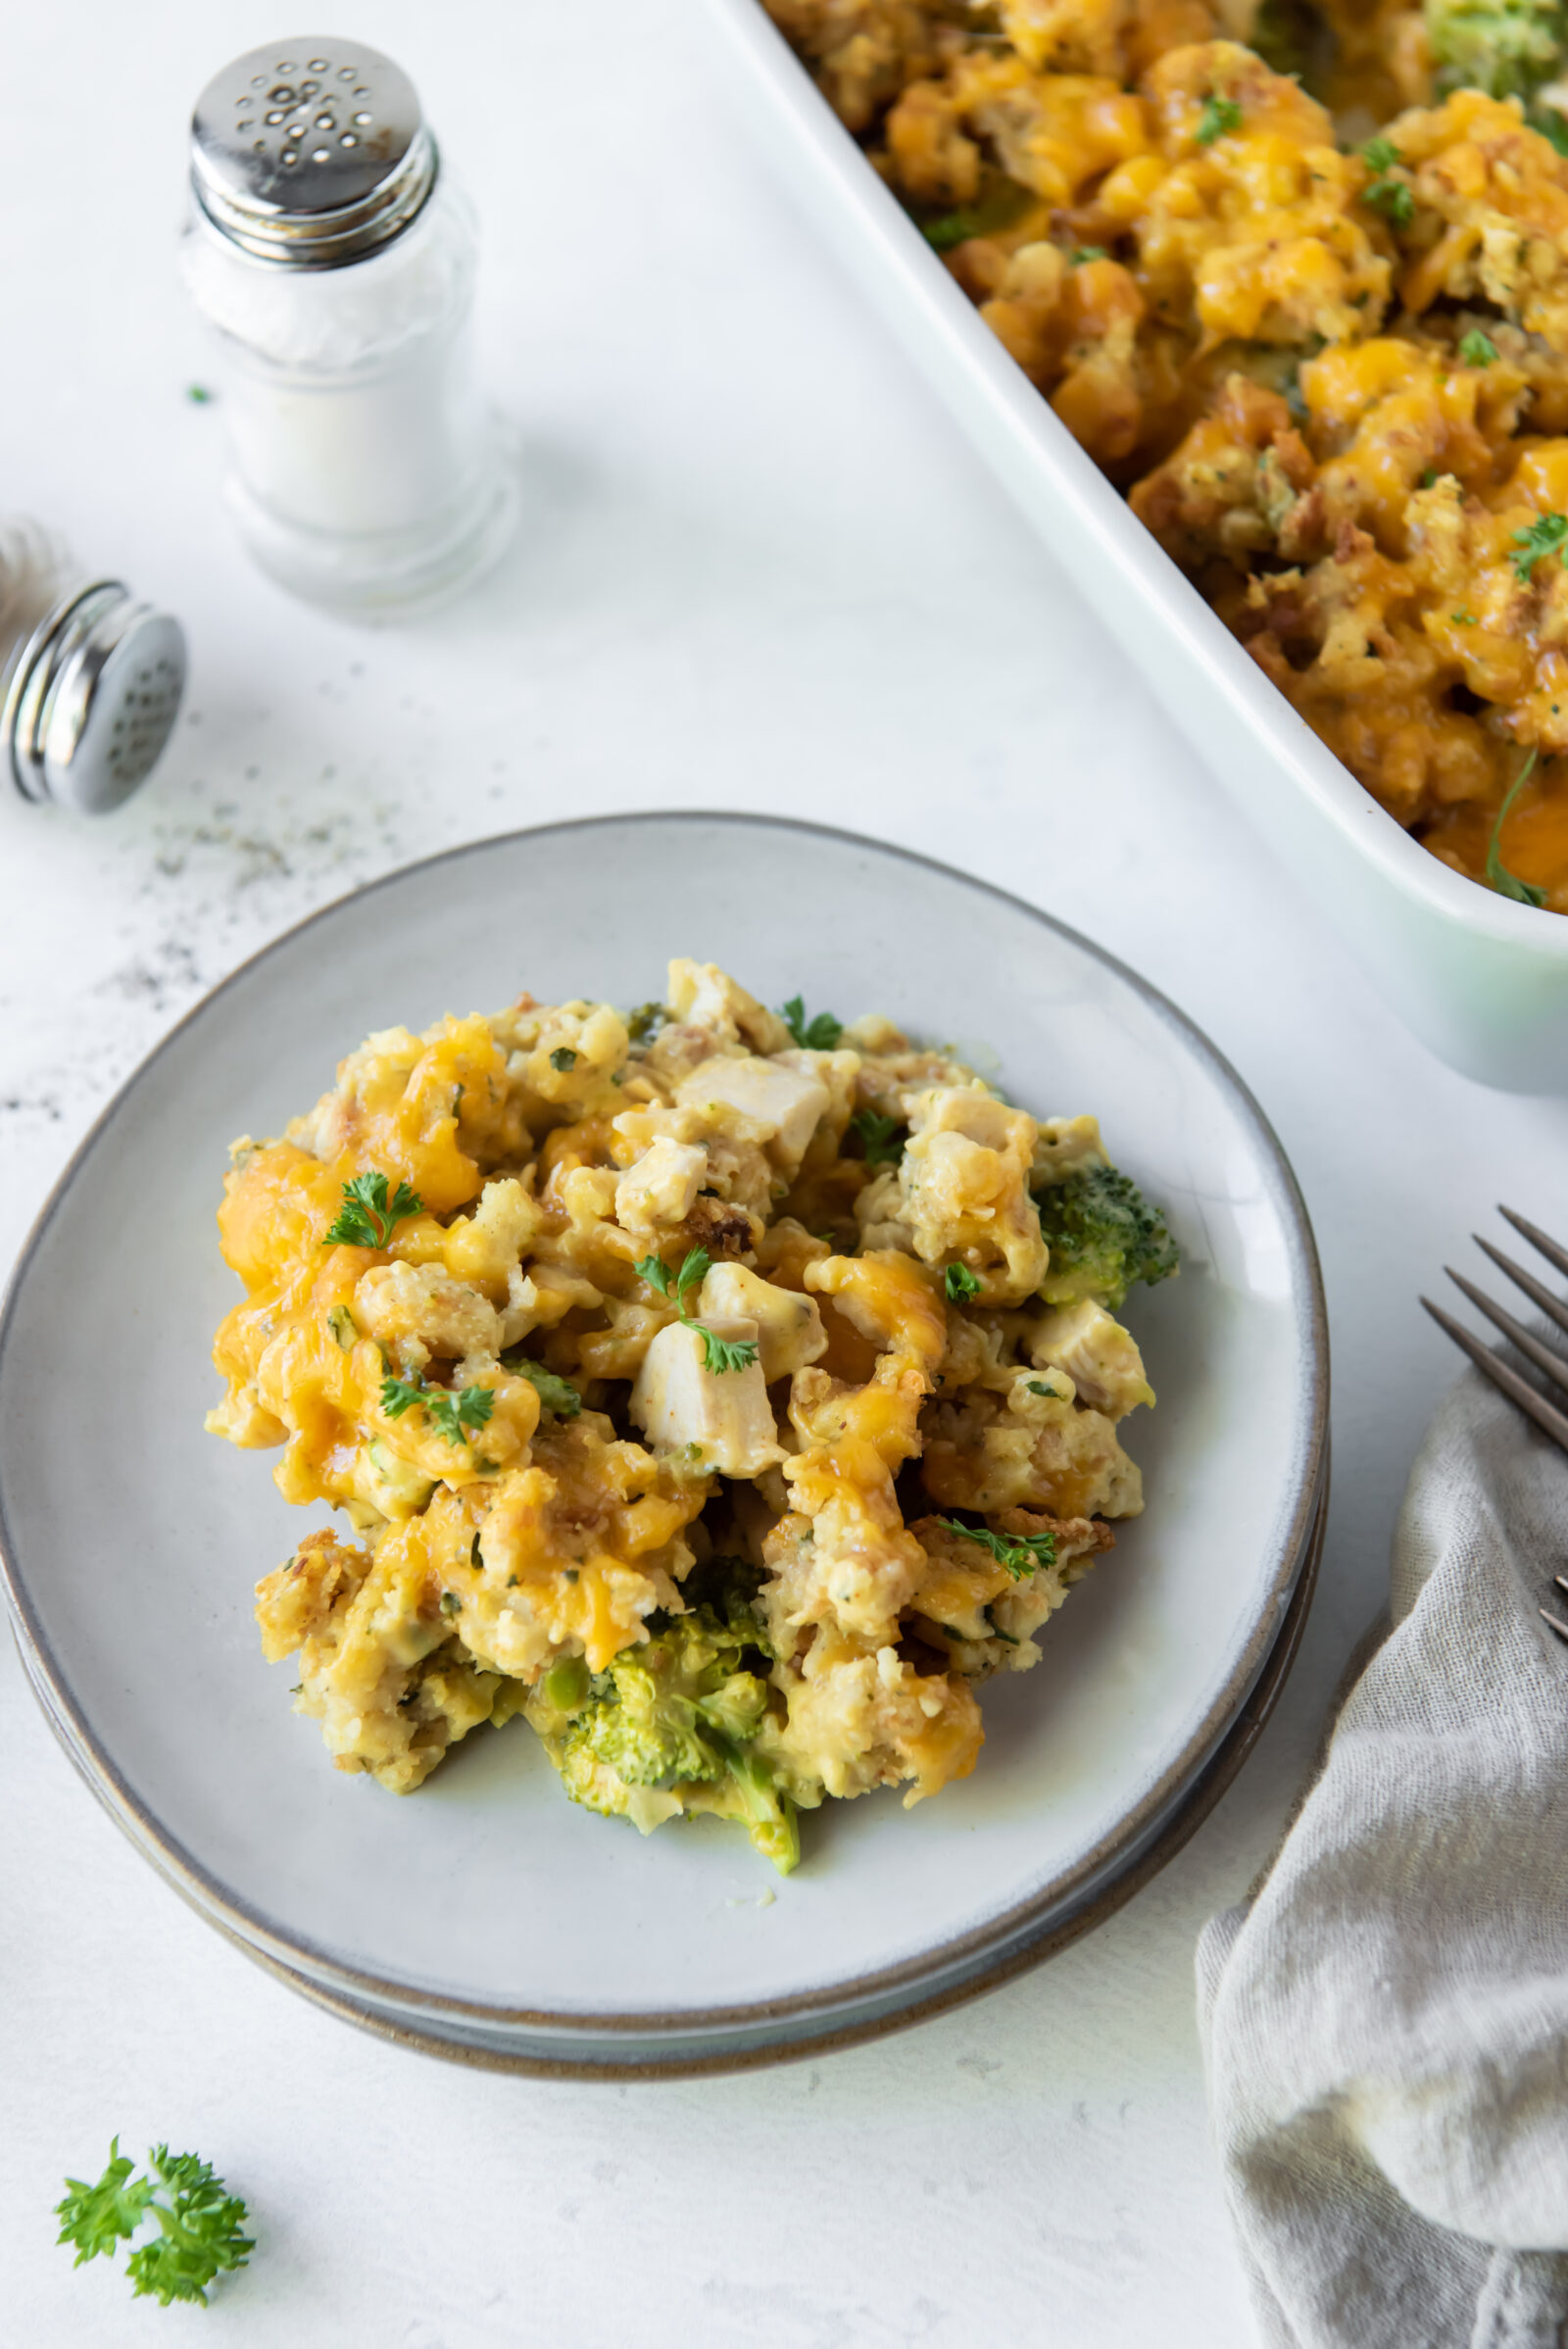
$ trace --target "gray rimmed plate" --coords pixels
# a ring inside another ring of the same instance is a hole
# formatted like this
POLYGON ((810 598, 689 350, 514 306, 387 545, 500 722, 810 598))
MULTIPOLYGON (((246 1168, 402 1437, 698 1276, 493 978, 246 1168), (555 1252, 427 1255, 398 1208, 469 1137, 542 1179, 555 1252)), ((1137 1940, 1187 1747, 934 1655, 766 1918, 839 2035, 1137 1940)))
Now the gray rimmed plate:
POLYGON ((327 2000, 421 2042, 570 2070, 753 2060, 877 2028, 983 1985, 1048 1948, 1158 1850, 1279 1652, 1323 1493, 1328 1351, 1310 1229, 1288 1165, 1250 1095, 1191 1023, 1130 971, 1029 906, 923 860, 854 837, 769 819, 668 813, 506 835, 411 867, 317 914, 246 965, 196 1009, 132 1078, 74 1157, 23 1253, 0 1326, 0 1534, 14 1617, 33 1683, 81 1768, 140 1847, 218 1925, 327 2000), (1150 1504, 1051 1630, 1041 1666, 984 1690, 988 1744, 974 1777, 907 1814, 886 1793, 806 1819, 803 1868, 780 1884, 734 1832, 705 1821, 648 1838, 568 1805, 525 1726, 477 1737, 409 1800, 331 1772, 315 1727, 290 1712, 287 1669, 261 1663, 250 1588, 319 1517, 285 1507, 259 1458, 205 1438, 211 1333, 234 1294, 212 1225, 229 1137, 273 1131, 322 1090, 335 1059, 371 1028, 500 1004, 518 992, 645 1001, 677 952, 722 962, 766 1000, 888 1011, 917 1033, 956 1041, 1015 1098, 1042 1111, 1096 1109, 1114 1156, 1169 1208, 1187 1269, 1130 1309, 1161 1404, 1127 1430, 1150 1504), (96 1359, 131 1367, 114 1381, 81 1379, 83 1330, 96 1359))

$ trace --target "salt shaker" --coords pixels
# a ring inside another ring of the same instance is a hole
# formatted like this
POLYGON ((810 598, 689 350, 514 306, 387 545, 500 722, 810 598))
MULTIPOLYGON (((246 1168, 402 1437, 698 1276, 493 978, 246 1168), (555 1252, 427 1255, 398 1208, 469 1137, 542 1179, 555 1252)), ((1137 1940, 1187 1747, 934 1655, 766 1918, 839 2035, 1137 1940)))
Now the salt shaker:
POLYGON ((128 798, 156 765, 175 721, 186 675, 185 639, 177 619, 135 598, 122 582, 82 571, 61 541, 27 520, 0 522, 0 763, 27 801, 60 803, 80 812, 105 813, 128 798))
POLYGON ((186 286, 218 337, 231 460, 226 494, 250 553, 276 581, 301 597, 352 616, 394 615, 443 599, 500 552, 514 518, 512 479, 498 425, 477 385, 470 333, 477 245, 473 211, 441 160, 411 81, 392 61, 362 43, 313 35, 255 49, 219 73, 198 99, 191 133, 191 208, 181 250, 186 286))

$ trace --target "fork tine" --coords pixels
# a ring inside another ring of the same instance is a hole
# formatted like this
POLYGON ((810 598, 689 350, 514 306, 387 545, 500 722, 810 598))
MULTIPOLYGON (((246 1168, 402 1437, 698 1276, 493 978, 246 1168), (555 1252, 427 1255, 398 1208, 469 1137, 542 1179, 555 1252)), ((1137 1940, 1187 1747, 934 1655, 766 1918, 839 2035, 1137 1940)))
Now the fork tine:
POLYGON ((1544 1620, 1564 1642, 1568 1644, 1568 1625, 1543 1608, 1538 1610, 1544 1620))
POLYGON ((1481 1311, 1546 1376, 1561 1389, 1568 1391, 1568 1364, 1555 1354, 1512 1316, 1494 1303, 1473 1284, 1450 1267, 1445 1267, 1447 1275, 1474 1305, 1481 1311))
POLYGON ((1568 1308, 1526 1270, 1478 1233, 1472 1236, 1490 1259, 1501 1270, 1560 1328, 1568 1333, 1568 1308))
POLYGON ((1511 1225, 1560 1272, 1568 1276, 1568 1250, 1552 1240, 1538 1227, 1507 1206, 1499 1203, 1498 1210, 1511 1225))
POLYGON ((1568 1451, 1568 1419, 1494 1352, 1433 1301, 1423 1297, 1419 1300, 1432 1317, 1486 1375, 1563 1449, 1568 1451))

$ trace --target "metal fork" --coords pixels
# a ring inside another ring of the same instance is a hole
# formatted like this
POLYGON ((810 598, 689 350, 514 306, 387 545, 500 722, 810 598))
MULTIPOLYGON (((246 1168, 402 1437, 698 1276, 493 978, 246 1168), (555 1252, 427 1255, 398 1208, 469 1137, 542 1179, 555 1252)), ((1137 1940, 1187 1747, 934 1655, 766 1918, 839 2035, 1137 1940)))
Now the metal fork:
MULTIPOLYGON (((1494 1347, 1490 1347, 1429 1298, 1421 1297, 1420 1303, 1478 1368, 1567 1453, 1568 1416, 1521 1375, 1494 1347)), ((1461 1292, 1555 1387, 1568 1394, 1568 1363, 1451 1266, 1444 1269, 1461 1292)), ((1472 1237, 1490 1259, 1560 1329, 1568 1334, 1568 1305, 1553 1296, 1525 1269, 1477 1233, 1472 1237)), ((1511 1208, 1500 1203, 1498 1211, 1553 1267, 1568 1277, 1568 1250, 1511 1208)), ((1568 1644, 1568 1623, 1543 1607, 1538 1610, 1550 1629, 1568 1644)), ((1568 1594, 1568 1577, 1558 1573, 1552 1580, 1568 1594)))

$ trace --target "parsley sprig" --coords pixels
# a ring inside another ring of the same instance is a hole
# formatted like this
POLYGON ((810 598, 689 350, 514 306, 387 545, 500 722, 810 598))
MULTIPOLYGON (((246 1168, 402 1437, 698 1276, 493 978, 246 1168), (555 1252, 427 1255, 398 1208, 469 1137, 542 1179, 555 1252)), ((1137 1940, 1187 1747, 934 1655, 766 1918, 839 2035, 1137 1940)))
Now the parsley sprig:
POLYGON ((1005 1537, 983 1527, 971 1527, 956 1519, 940 1517, 935 1521, 942 1529, 987 1549, 1014 1581, 1021 1581, 1041 1568, 1054 1565, 1056 1557, 1056 1539, 1051 1531, 1025 1537, 1005 1537))
POLYGON ((865 1164, 871 1167, 898 1163, 903 1156, 904 1141, 893 1137, 905 1135, 906 1129, 898 1118, 868 1106, 856 1111, 849 1120, 849 1130, 861 1140, 865 1164))
POLYGON ((246 2207, 196 2154, 171 2155, 167 2144, 154 2147, 147 2158, 151 2176, 132 2177, 134 2162, 119 2154, 118 2135, 111 2141, 109 2165, 95 2185, 68 2177, 66 2195, 54 2210, 62 2225, 57 2242, 76 2246, 76 2267, 102 2254, 112 2258, 121 2241, 128 2241, 147 2219, 156 2220, 158 2231, 129 2254, 125 2269, 136 2296, 155 2296, 166 2307, 175 2300, 207 2304, 207 2287, 220 2272, 244 2267, 255 2242, 240 2231, 248 2216, 246 2207))
POLYGON ((1214 144, 1221 136, 1239 129, 1243 120, 1243 108, 1237 101, 1218 92, 1211 92, 1204 100, 1196 133, 1197 143, 1205 147, 1214 144))
POLYGON ((803 997, 798 995, 785 1003, 779 1010, 797 1047, 814 1051, 834 1051, 837 1047, 843 1034, 843 1024, 832 1012, 819 1012, 808 1021, 803 997))
POLYGON ((1519 551, 1509 557, 1520 584, 1530 584, 1535 563, 1546 557, 1563 549, 1568 537, 1568 515, 1546 512, 1526 527, 1512 532, 1512 541, 1519 551))
POLYGON ((1485 367, 1497 361, 1499 355, 1496 346, 1485 332, 1478 328, 1467 331, 1458 344, 1458 357, 1464 365, 1485 367))
POLYGON ((1393 141, 1380 136, 1366 143, 1361 150, 1362 158, 1375 175, 1363 192, 1365 203, 1380 211, 1395 227, 1408 226, 1414 218, 1414 196, 1407 182, 1390 176, 1395 168, 1403 165, 1400 152, 1393 141))
POLYGON ((959 1262, 952 1262, 945 1268, 944 1281, 945 1294, 950 1302, 960 1303, 969 1300, 979 1294, 981 1283, 978 1277, 966 1266, 959 1262))
POLYGON ((343 1203, 322 1245, 342 1244, 381 1248, 388 1247, 393 1230, 399 1221, 422 1212, 423 1201, 406 1182, 400 1180, 389 1198, 389 1177, 378 1169, 360 1174, 343 1185, 343 1203))
POLYGON ((1516 902, 1539 907, 1545 905, 1545 892, 1537 886, 1521 880, 1502 864, 1500 856, 1500 837, 1505 820, 1536 763, 1537 754, 1533 749, 1500 806, 1492 830, 1485 869, 1488 882, 1498 893, 1516 902))
POLYGON ((382 1382, 380 1400, 382 1410, 389 1418, 399 1419, 412 1408, 420 1407, 429 1421, 450 1443, 460 1445, 488 1424, 494 1408, 494 1390, 476 1384, 455 1391, 425 1384, 419 1375, 409 1381, 388 1375, 382 1382))
POLYGON ((528 1381, 538 1393, 542 1405, 561 1419, 574 1419, 582 1409, 581 1395, 571 1383, 526 1355, 520 1346, 505 1350, 500 1357, 505 1368, 528 1381))
POLYGON ((675 1274, 654 1253, 642 1259, 635 1266, 636 1273, 663 1297, 675 1303, 680 1322, 696 1331, 703 1342, 704 1369, 715 1374, 745 1370, 760 1357, 757 1342, 726 1341, 688 1311, 688 1298, 701 1285, 712 1263, 708 1250, 698 1247, 689 1251, 675 1274))

